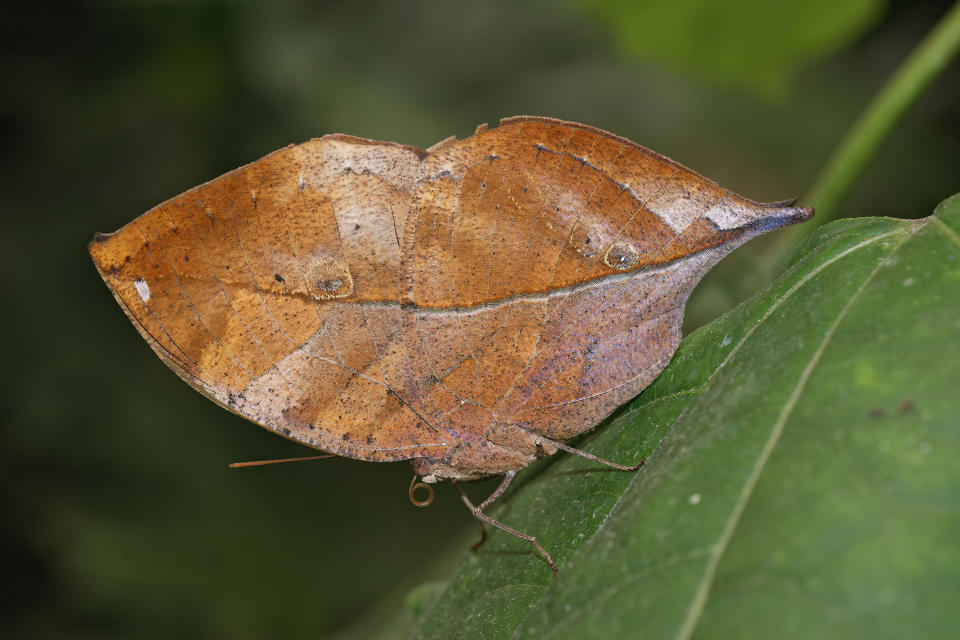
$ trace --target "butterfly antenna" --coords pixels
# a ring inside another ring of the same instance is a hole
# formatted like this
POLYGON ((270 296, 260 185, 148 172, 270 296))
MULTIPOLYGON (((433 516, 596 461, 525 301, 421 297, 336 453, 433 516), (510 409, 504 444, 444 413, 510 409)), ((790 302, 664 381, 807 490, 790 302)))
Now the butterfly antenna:
POLYGON ((241 462, 237 462, 229 464, 229 468, 242 468, 289 462, 309 461, 325 459, 335 457, 335 456, 331 454, 325 455, 301 457, 279 459, 265 460, 241 462))

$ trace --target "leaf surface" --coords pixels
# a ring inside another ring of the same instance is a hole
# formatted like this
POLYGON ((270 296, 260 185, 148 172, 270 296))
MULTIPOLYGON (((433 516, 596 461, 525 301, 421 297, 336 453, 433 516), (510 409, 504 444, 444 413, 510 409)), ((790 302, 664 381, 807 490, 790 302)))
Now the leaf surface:
POLYGON ((960 548, 955 544, 960 521, 956 382, 960 374, 960 196, 954 196, 924 220, 864 219, 841 221, 816 232, 772 287, 686 339, 671 364, 652 386, 579 446, 599 455, 624 460, 649 454, 649 465, 638 474, 609 472, 569 455, 534 469, 491 515, 540 539, 561 566, 557 579, 524 542, 494 531, 481 551, 469 554, 413 633, 421 638, 746 637, 938 637, 960 624, 955 603, 960 601, 960 548))

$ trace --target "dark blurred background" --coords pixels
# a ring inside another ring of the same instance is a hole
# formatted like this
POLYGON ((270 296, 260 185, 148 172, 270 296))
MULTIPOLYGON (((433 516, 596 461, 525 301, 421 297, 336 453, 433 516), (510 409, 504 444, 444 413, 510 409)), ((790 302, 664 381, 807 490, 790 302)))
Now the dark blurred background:
MULTIPOLYGON (((4 637, 361 637, 401 607, 411 586, 443 577, 476 534, 476 525, 448 486, 430 509, 415 509, 406 498, 409 465, 332 460, 239 471, 225 467, 231 461, 305 455, 307 451, 221 410, 182 383, 149 350, 116 305, 91 264, 84 247, 95 231, 112 231, 159 202, 289 143, 337 131, 426 147, 452 134, 466 138, 478 124, 517 114, 547 115, 596 125, 649 146, 756 200, 802 197, 839 138, 901 60, 949 7, 948 2, 858 0, 794 2, 678 0, 635 3, 610 0, 442 2, 154 1, 65 4, 17 3, 0 17, 0 162, 3 382, 0 393, 0 634, 4 637)), ((960 187, 960 71, 955 63, 925 94, 882 147, 843 205, 844 216, 875 215, 919 218, 960 187)), ((764 285, 781 254, 759 240, 734 254, 697 290, 688 315, 688 330, 708 321, 764 285)))

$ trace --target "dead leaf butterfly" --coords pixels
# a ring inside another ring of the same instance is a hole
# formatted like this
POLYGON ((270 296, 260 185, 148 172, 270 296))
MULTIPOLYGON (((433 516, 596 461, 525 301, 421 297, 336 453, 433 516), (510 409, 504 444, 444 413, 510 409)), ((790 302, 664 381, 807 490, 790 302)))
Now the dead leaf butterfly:
POLYGON ((516 531, 482 513, 523 466, 560 449, 622 470, 638 469, 643 461, 617 464, 567 446, 563 442, 586 431, 647 386, 667 365, 678 345, 684 304, 698 280, 727 253, 761 232, 808 219, 814 212, 783 202, 762 204, 740 197, 671 160, 615 135, 587 126, 545 118, 514 117, 463 140, 449 138, 427 149, 336 134, 285 148, 158 205, 111 235, 97 235, 88 248, 102 277, 143 338, 172 370, 211 400, 276 433, 325 452, 368 461, 408 460, 426 484, 441 479, 464 481, 505 474, 502 485, 478 507, 464 499, 476 517, 533 543, 556 572, 556 564, 533 537, 516 531))

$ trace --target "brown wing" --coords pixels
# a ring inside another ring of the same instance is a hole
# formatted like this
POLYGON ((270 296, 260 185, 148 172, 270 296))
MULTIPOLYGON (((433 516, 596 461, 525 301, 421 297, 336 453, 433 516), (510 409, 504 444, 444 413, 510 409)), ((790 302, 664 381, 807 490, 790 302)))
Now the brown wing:
MULTIPOLYGON (((445 144, 427 156, 417 215, 408 221, 406 253, 410 264, 406 289, 416 309, 415 323, 407 331, 407 342, 416 346, 412 371, 416 378, 430 381, 424 412, 455 425, 458 435, 535 456, 533 434, 563 440, 591 428, 618 406, 648 385, 668 363, 678 344, 683 307, 694 285, 719 259, 757 233, 810 216, 807 210, 761 205, 731 193, 686 168, 626 140, 589 127, 543 118, 511 118, 464 141, 445 144)), ((442 476, 506 470, 486 452, 460 446, 444 464, 421 467, 442 476)))
POLYGON ((617 406, 644 388, 666 366, 677 345, 684 302, 699 278, 725 254, 757 233, 807 217, 810 211, 748 201, 657 154, 608 133, 580 125, 541 118, 513 118, 460 142, 450 138, 428 151, 336 135, 280 151, 160 205, 111 236, 97 238, 89 249, 106 282, 150 345, 181 377, 216 401, 274 431, 323 450, 367 460, 421 458, 420 471, 447 477, 475 477, 520 467, 538 454, 535 435, 564 439, 590 428, 617 406))
POLYGON ((138 329, 164 361, 186 381, 212 399, 251 420, 285 436, 326 451, 367 460, 393 460, 419 456, 442 457, 452 439, 423 421, 406 397, 415 397, 398 319, 402 237, 420 164, 419 149, 332 135, 277 152, 160 205, 110 236, 98 236, 89 249, 103 278, 138 329))

